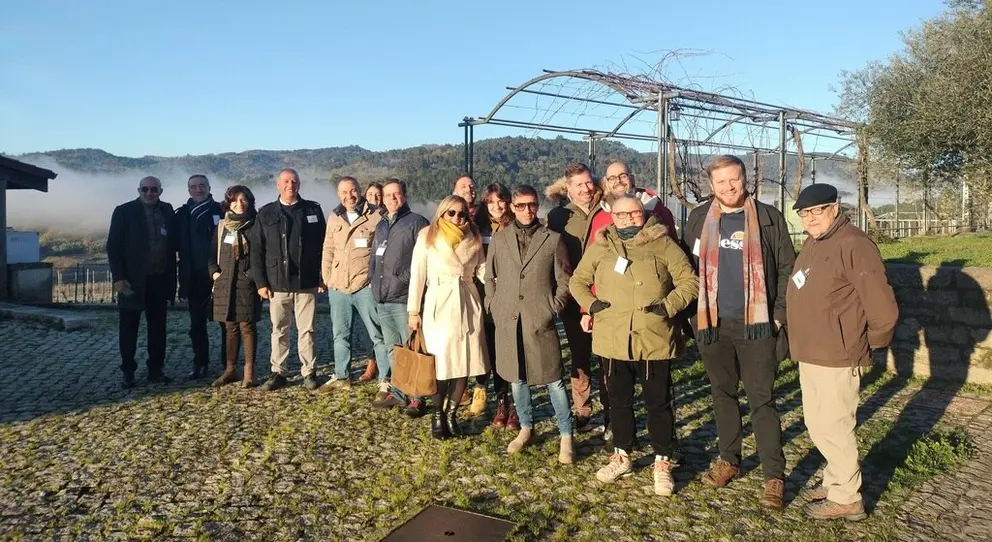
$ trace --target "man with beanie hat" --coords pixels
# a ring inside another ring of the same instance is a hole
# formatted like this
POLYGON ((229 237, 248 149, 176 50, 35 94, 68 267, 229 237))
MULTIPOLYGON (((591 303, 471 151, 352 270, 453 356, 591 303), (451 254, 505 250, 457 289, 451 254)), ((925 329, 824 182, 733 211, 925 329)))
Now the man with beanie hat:
POLYGON ((794 206, 808 235, 797 259, 787 289, 787 316, 791 357, 798 362, 805 423, 813 442, 827 461, 821 484, 800 494, 809 502, 805 507, 806 514, 813 519, 841 519, 857 521, 866 517, 860 492, 861 480, 855 431, 861 371, 872 362, 871 352, 889 346, 898 317, 898 308, 877 246, 841 212, 836 187, 818 183, 801 191, 794 206))

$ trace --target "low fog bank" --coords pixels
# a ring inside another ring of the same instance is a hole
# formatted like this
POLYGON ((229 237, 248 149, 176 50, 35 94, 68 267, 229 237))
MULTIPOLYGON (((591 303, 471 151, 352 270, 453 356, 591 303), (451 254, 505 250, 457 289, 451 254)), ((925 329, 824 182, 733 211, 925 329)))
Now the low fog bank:
MULTIPOLYGON (((8 190, 7 195, 7 226, 22 231, 51 231, 81 236, 106 235, 113 210, 117 205, 136 198, 138 182, 145 176, 152 175, 162 180, 163 188, 162 199, 177 209, 188 201, 187 181, 190 175, 201 172, 176 170, 163 171, 155 170, 97 174, 68 170, 47 156, 31 159, 31 164, 57 172, 57 178, 49 182, 49 192, 45 193, 31 190, 8 190)), ((330 182, 303 180, 300 192, 302 197, 319 202, 327 214, 339 204, 335 185, 330 182)), ((252 187, 258 208, 278 197, 274 181, 266 185, 252 187)), ((207 173, 214 199, 221 201, 227 188, 236 183, 207 173)), ((430 218, 437 206, 411 203, 413 210, 430 218)), ((315 178, 301 171, 302 179, 315 178)))

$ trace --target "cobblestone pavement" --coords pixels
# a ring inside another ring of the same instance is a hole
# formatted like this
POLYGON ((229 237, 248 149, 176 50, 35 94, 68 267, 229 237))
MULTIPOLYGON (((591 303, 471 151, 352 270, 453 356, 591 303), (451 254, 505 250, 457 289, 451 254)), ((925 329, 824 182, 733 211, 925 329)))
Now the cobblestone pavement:
MULTIPOLYGON (((987 399, 925 393, 882 372, 866 376, 859 438, 865 461, 865 495, 872 514, 862 523, 815 523, 804 518, 797 492, 814 481, 821 465, 802 424, 796 365, 783 364, 777 386, 789 471, 786 511, 764 512, 757 503, 763 481, 752 436, 745 439, 744 475, 722 491, 709 490, 698 479, 717 454, 708 384, 701 364, 690 357, 678 361, 674 374, 681 455, 674 498, 653 496, 643 410, 639 412, 638 471, 615 485, 600 485, 594 474, 607 460, 601 431, 577 434, 578 462, 566 467, 556 462, 557 439, 546 394, 536 395, 538 444, 511 458, 503 452, 513 434, 488 428, 489 415, 462 422, 470 437, 441 443, 430 439, 428 418, 413 420, 369 407, 376 387, 365 385, 331 395, 311 395, 298 385, 270 393, 230 386, 214 391, 206 381, 182 382, 191 358, 184 312, 170 312, 167 371, 177 381, 165 386, 146 383, 142 366, 137 389, 121 391, 115 313, 101 312, 98 326, 68 333, 33 323, 0 319, 0 538, 32 540, 124 540, 143 539, 378 540, 429 504, 440 504, 505 518, 520 525, 512 536, 519 540, 809 540, 980 539, 990 532, 992 486, 989 482, 992 415, 987 399), (967 428, 978 446, 979 457, 958 471, 929 481, 912 492, 893 481, 893 451, 911 435, 951 426, 967 428)), ((317 337, 321 376, 328 377, 331 352, 326 307, 320 309, 317 337)), ((268 360, 268 324, 261 328, 261 359, 268 360)))

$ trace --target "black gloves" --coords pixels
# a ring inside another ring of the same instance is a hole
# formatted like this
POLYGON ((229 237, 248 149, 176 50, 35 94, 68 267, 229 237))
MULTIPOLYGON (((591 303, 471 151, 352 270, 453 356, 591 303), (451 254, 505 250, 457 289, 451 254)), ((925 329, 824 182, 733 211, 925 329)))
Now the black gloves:
POLYGON ((609 307, 611 303, 602 301, 597 299, 590 305, 589 312, 590 315, 594 315, 599 312, 609 307))
POLYGON ((656 314, 665 318, 669 318, 668 312, 664 304, 658 303, 660 304, 649 305, 644 307, 644 311, 656 314))

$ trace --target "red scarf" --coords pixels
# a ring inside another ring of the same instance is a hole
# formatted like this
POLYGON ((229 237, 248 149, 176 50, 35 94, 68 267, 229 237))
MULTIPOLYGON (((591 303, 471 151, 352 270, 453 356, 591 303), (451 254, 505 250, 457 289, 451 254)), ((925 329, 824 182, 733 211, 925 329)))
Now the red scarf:
MULTIPOLYGON (((769 316, 764 266, 760 240, 760 232, 756 206, 752 197, 747 196, 744 205, 745 221, 743 255, 743 280, 745 311, 745 338, 749 340, 774 336, 769 316)), ((697 308, 697 338, 701 344, 710 344, 718 339, 719 316, 717 303, 720 243, 720 227, 721 208, 718 202, 714 200, 704 221, 700 238, 699 259, 699 272, 700 290, 697 308)))

